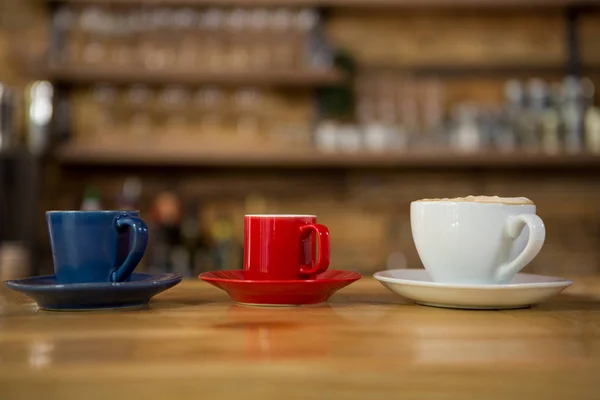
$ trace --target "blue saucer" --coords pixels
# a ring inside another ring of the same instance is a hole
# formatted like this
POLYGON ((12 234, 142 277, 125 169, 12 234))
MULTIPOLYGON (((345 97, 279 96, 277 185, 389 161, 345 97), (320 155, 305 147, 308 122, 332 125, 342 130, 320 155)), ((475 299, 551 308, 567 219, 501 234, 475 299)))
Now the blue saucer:
POLYGON ((146 305, 153 296, 178 284, 182 279, 181 275, 172 273, 156 274, 133 273, 128 282, 110 283, 90 283, 60 284, 56 283, 55 275, 38 276, 17 280, 10 280, 5 282, 6 287, 25 294, 36 301, 40 309, 59 311, 76 311, 99 310, 139 307, 146 305))

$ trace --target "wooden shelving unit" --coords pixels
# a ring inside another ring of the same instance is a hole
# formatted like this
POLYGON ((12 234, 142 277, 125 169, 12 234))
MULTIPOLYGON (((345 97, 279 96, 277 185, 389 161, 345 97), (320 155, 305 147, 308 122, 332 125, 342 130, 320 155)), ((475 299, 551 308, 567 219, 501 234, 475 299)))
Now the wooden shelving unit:
POLYGON ((400 9, 411 8, 424 8, 433 7, 438 8, 449 7, 508 8, 539 8, 581 6, 598 6, 600 2, 595 0, 461 0, 47 0, 48 2, 59 3, 99 4, 120 5, 151 4, 170 6, 282 6, 289 7, 298 6, 348 8, 396 8, 400 9))
POLYGON ((328 154, 315 151, 289 152, 245 152, 229 153, 194 150, 176 151, 154 147, 135 149, 107 149, 88 147, 68 146, 58 149, 55 155, 58 162, 64 165, 79 166, 151 166, 200 167, 246 167, 311 168, 489 168, 509 169, 514 168, 600 168, 600 155, 579 154, 575 155, 549 155, 538 153, 526 153, 522 152, 506 154, 494 152, 460 153, 449 151, 411 151, 392 153, 338 153, 328 154))
POLYGON ((341 72, 333 70, 299 70, 256 72, 235 72, 171 71, 159 70, 155 71, 116 67, 104 66, 45 67, 39 66, 32 68, 32 73, 39 77, 63 84, 87 84, 99 82, 107 82, 115 84, 122 84, 141 83, 154 85, 165 84, 176 84, 189 85, 212 84, 224 86, 237 86, 241 85, 264 86, 309 87, 316 87, 341 82, 346 78, 341 72))
MULTIPOLYGON (((362 65, 360 70, 371 73, 404 71, 414 76, 432 76, 457 79, 479 77, 502 77, 519 78, 536 76, 537 77, 551 77, 564 76, 566 70, 565 65, 522 65, 513 64, 509 65, 408 65, 404 66, 400 65, 362 65)), ((582 74, 595 74, 600 72, 600 65, 584 65, 582 68, 582 74)))

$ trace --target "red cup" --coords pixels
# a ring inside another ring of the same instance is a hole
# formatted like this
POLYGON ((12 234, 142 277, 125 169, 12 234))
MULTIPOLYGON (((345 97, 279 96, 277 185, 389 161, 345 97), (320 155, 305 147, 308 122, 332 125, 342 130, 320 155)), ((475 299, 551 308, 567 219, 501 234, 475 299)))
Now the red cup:
POLYGON ((318 274, 326 271, 329 265, 330 257, 330 248, 329 231, 327 227, 316 223, 316 216, 312 215, 245 215, 244 245, 244 279, 251 280, 288 280, 313 279, 318 274), (317 242, 318 244, 318 259, 317 256, 317 242))

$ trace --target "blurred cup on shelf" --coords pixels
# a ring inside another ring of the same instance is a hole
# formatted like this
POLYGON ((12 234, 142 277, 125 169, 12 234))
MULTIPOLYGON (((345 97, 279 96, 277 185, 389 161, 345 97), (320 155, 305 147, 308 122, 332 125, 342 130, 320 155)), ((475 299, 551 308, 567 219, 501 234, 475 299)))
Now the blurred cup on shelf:
POLYGON ((363 140, 361 132, 356 124, 349 123, 345 123, 340 125, 337 133, 337 145, 340 150, 344 152, 355 153, 361 150, 363 146, 363 140))
POLYGON ((333 120, 322 120, 317 126, 315 132, 315 145, 318 150, 322 152, 328 153, 332 153, 338 151, 338 136, 340 128, 338 123, 333 120))

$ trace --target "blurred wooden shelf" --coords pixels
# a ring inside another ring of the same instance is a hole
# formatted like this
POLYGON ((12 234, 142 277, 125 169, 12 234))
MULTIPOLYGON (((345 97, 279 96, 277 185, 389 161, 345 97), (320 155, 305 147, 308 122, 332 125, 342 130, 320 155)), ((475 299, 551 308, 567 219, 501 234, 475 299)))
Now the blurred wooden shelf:
POLYGON ((452 151, 410 151, 394 153, 338 153, 328 154, 316 151, 292 152, 248 152, 226 153, 197 150, 176 151, 158 148, 127 149, 108 149, 73 146, 66 146, 57 150, 55 155, 58 162, 65 165, 88 166, 177 166, 209 167, 304 168, 308 169, 313 168, 499 168, 503 169, 520 168, 600 168, 600 155, 581 154, 577 155, 550 155, 522 152, 507 154, 495 152, 460 153, 452 151))
MULTIPOLYGON (((447 78, 465 78, 470 79, 474 77, 509 77, 513 78, 538 77, 559 77, 564 76, 567 72, 567 65, 553 65, 474 65, 370 65, 360 65, 360 71, 367 73, 405 72, 415 76, 435 76, 447 78)), ((600 65, 590 64, 581 67, 581 71, 583 75, 600 73, 600 65)))
POLYGON ((137 83, 153 85, 172 84, 193 85, 210 84, 228 86, 248 85, 255 86, 315 87, 342 82, 344 78, 343 73, 335 70, 298 70, 255 72, 225 72, 159 71, 103 66, 99 67, 89 66, 75 67, 61 67, 33 68, 32 72, 36 77, 46 79, 65 84, 90 84, 100 82, 118 84, 126 84, 137 83))
POLYGON ((47 0, 48 2, 59 3, 101 4, 120 5, 151 4, 169 6, 280 6, 291 7, 295 6, 316 7, 361 8, 414 8, 447 7, 451 8, 458 7, 495 8, 528 8, 532 7, 543 8, 577 6, 600 6, 599 0, 47 0))

